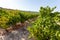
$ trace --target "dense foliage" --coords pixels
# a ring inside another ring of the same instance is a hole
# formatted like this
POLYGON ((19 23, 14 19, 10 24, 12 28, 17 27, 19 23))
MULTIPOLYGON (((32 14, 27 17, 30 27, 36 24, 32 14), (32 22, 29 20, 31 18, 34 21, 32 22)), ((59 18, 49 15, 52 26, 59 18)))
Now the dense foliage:
POLYGON ((28 27, 28 29, 30 33, 29 39, 31 37, 32 37, 36 39, 37 40, 60 40, 60 16, 59 12, 53 12, 53 10, 57 7, 51 8, 47 6, 48 7, 43 8, 45 7, 41 7, 39 12, 40 14, 37 19, 33 24, 32 22, 32 27, 28 27))
POLYGON ((5 28, 3 29, 10 27, 8 26, 13 25, 17 23, 18 22, 23 22, 31 18, 38 16, 38 14, 35 14, 38 13, 38 12, 35 13, 35 12, 21 11, 19 10, 8 9, 4 8, 0 8, 0 28, 5 28))

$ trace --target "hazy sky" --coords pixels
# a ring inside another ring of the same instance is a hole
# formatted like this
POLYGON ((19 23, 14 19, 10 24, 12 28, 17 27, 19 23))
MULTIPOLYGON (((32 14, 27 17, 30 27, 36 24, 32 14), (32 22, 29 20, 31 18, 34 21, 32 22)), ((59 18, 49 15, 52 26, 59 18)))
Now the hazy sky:
POLYGON ((60 0, 0 0, 0 7, 8 8, 15 9, 23 10, 32 11, 39 11, 39 8, 42 6, 48 6, 52 7, 56 6, 56 8, 57 6, 56 11, 60 11, 60 0))

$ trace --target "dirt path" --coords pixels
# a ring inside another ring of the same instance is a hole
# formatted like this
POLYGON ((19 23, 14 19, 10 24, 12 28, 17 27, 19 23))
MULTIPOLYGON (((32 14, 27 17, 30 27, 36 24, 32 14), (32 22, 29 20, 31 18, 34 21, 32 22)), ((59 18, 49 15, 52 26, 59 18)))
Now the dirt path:
POLYGON ((28 39, 29 33, 27 29, 27 26, 30 26, 30 22, 34 21, 33 18, 31 21, 30 19, 28 23, 28 20, 26 23, 27 25, 23 27, 16 30, 12 30, 11 32, 7 32, 6 34, 5 30, 1 30, 0 33, 0 40, 34 40, 31 38, 32 39, 28 39), (5 32, 5 33, 4 34, 4 32, 5 32))

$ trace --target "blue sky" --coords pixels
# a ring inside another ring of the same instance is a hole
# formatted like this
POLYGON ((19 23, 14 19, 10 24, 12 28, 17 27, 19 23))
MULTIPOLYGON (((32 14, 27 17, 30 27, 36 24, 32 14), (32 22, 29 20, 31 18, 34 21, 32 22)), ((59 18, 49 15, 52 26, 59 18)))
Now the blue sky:
POLYGON ((15 9, 23 10, 28 11, 39 11, 40 7, 43 6, 43 7, 46 6, 54 7, 54 6, 58 7, 54 10, 56 11, 60 11, 60 0, 0 0, 0 7, 8 8, 15 9))

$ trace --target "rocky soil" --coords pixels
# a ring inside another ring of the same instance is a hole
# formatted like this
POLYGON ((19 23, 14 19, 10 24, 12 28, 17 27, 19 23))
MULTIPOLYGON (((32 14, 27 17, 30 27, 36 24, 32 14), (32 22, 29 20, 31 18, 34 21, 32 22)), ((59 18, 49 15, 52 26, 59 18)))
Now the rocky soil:
POLYGON ((29 36, 29 32, 28 33, 27 26, 31 26, 31 24, 30 24, 32 21, 34 21, 35 19, 34 20, 32 19, 32 20, 29 20, 29 22, 27 21, 25 23, 23 23, 24 27, 23 28, 21 23, 17 23, 17 25, 14 26, 14 29, 16 27, 17 28, 16 30, 15 29, 13 31, 12 28, 8 28, 7 30, 9 30, 7 31, 5 29, 0 28, 0 40, 35 40, 32 37, 31 39, 28 39, 28 36, 29 36), (30 22, 30 23, 29 23, 30 22), (9 32, 8 32, 9 31, 9 32))
POLYGON ((29 31, 28 33, 28 29, 27 31, 25 26, 24 28, 21 28, 17 30, 12 30, 11 32, 7 32, 3 29, 0 29, 0 40, 31 40, 33 39, 28 39, 29 31))

